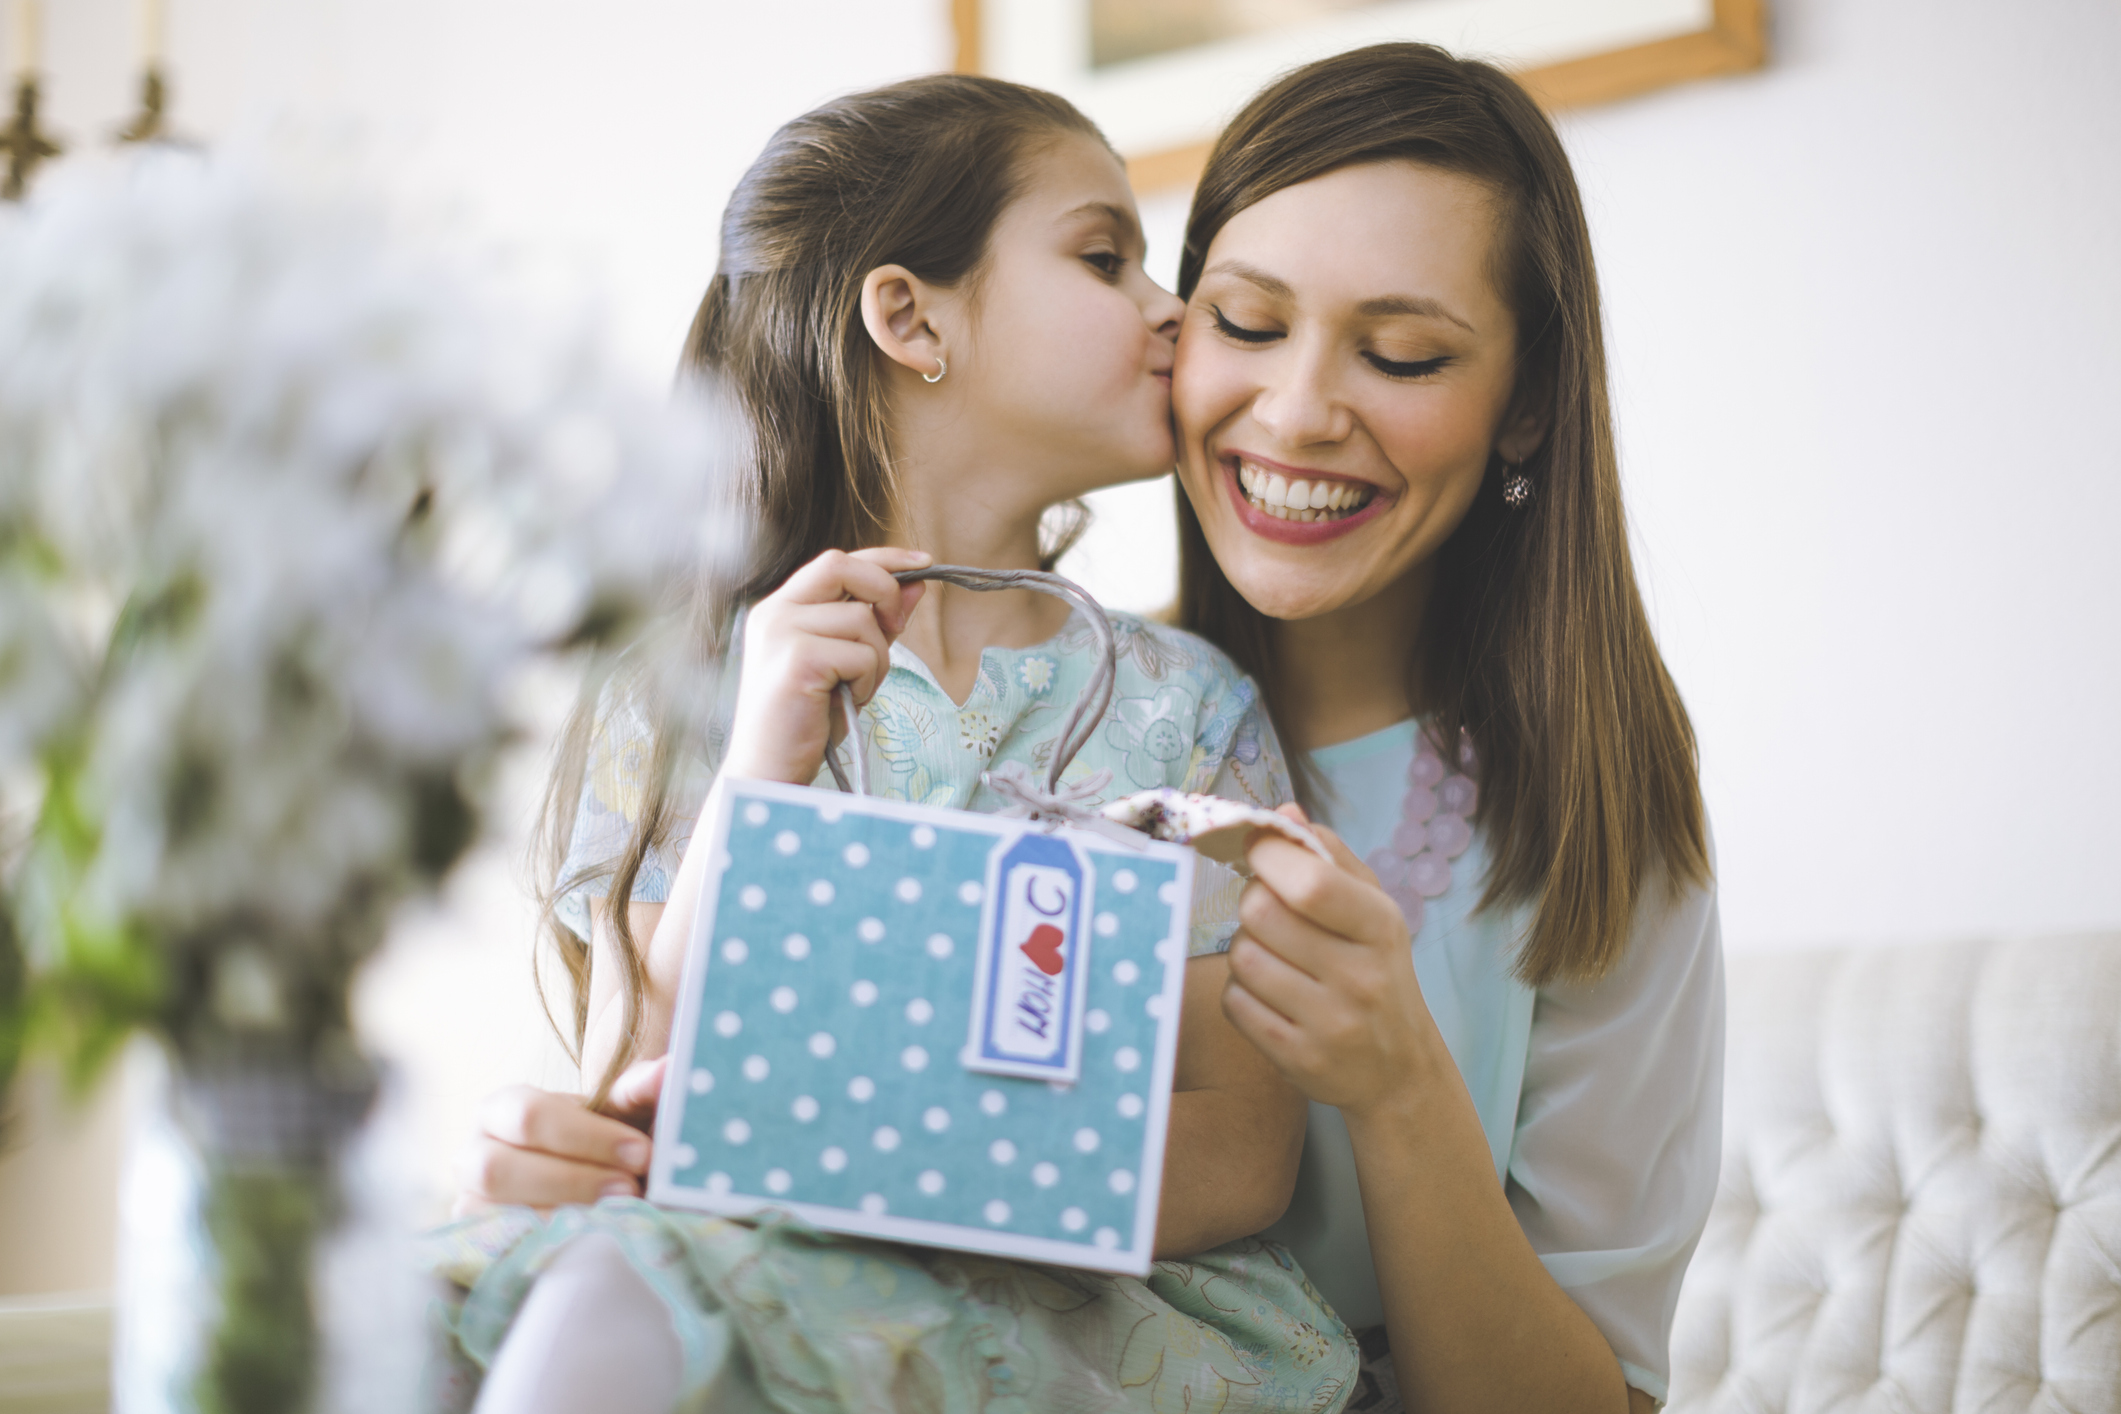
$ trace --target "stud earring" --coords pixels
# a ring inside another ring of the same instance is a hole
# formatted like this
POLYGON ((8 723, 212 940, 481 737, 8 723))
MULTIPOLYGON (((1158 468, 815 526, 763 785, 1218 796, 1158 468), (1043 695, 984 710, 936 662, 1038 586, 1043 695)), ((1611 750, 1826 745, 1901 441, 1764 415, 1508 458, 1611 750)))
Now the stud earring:
POLYGON ((921 375, 924 382, 931 384, 939 383, 947 373, 947 362, 938 355, 938 369, 933 375, 925 374, 921 375))
POLYGON ((1501 485, 1501 494, 1504 505, 1513 510, 1521 510, 1530 503, 1534 496, 1535 489, 1531 479, 1518 468, 1505 463, 1505 475, 1501 485))

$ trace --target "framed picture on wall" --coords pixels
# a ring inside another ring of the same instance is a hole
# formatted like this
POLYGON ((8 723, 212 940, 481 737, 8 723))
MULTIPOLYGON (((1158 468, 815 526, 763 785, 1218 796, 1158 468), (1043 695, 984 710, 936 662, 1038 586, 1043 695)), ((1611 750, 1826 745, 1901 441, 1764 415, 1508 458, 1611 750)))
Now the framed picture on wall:
POLYGON ((1149 191, 1193 182, 1216 130, 1266 81, 1288 68, 1355 47, 1388 40, 1422 40, 1500 63, 1518 76, 1549 110, 1613 100, 1678 82, 1759 68, 1765 61, 1765 0, 953 0, 960 71, 988 73, 1060 92, 1085 110, 1126 156, 1137 187, 1149 191))

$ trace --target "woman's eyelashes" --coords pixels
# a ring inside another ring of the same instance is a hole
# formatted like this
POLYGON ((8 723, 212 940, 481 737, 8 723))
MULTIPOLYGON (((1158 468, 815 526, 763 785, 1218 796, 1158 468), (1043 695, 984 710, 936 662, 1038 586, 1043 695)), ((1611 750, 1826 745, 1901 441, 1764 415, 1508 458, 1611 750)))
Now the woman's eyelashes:
MULTIPOLYGON (((1406 361, 1390 359, 1374 351, 1363 351, 1361 357, 1379 372, 1394 380, 1414 380, 1433 375, 1454 361, 1452 356, 1445 355, 1427 359, 1406 361)), ((1209 304, 1208 308, 1217 329, 1223 336, 1241 344, 1257 346, 1285 338, 1286 332, 1278 329, 1249 327, 1233 321, 1219 306, 1209 304)))
POLYGON ((1127 261, 1123 255, 1112 251, 1093 251, 1083 255, 1082 260, 1097 270, 1107 281, 1116 281, 1126 267, 1127 261))
POLYGON ((1282 331, 1271 329, 1259 329, 1242 326, 1230 320, 1220 307, 1210 304, 1209 309, 1218 331, 1226 337, 1245 344, 1263 344, 1283 337, 1282 331))
POLYGON ((1380 372, 1391 378, 1399 380, 1412 380, 1432 375, 1452 362, 1452 357, 1446 356, 1414 361, 1394 361, 1373 352, 1366 352, 1361 356, 1380 372))

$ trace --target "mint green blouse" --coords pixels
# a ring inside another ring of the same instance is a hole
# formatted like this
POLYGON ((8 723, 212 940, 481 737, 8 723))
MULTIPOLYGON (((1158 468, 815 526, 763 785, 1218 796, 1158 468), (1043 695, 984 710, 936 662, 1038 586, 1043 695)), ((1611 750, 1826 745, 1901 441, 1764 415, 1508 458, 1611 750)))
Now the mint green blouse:
MULTIPOLYGON (((1523 1229, 1547 1269, 1609 1339, 1627 1382, 1661 1401, 1667 1397, 1670 1328, 1681 1280, 1708 1217, 1720 1166, 1724 1010, 1720 931, 1713 887, 1651 892, 1639 909, 1627 951, 1616 971, 1595 983, 1528 987, 1510 973, 1529 919, 1523 909, 1478 910, 1489 859, 1485 830, 1476 829, 1443 894, 1427 899, 1412 947, 1416 978, 1480 1117, 1498 1177, 1523 1229)), ((1330 1304, 1354 1328, 1383 1321, 1350 1141, 1338 1110, 1314 1104, 1297 1193, 1286 1218, 1266 1235, 1283 1240, 1330 1304)), ((1311 753, 1328 791, 1323 816, 1357 854, 1368 859, 1400 826, 1418 724, 1411 720, 1311 753)))

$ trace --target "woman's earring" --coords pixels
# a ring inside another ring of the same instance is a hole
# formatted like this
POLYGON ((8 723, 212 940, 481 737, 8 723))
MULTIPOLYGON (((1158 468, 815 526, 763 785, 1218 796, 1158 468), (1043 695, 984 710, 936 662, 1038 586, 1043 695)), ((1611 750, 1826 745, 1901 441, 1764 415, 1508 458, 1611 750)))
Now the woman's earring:
POLYGON ((938 355, 938 369, 933 375, 925 374, 921 375, 924 382, 931 384, 939 383, 947 373, 947 362, 938 355))
POLYGON ((1521 470, 1506 463, 1504 478, 1501 485, 1501 494, 1504 505, 1513 510, 1521 510, 1530 503, 1534 495, 1534 484, 1521 470))

